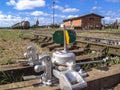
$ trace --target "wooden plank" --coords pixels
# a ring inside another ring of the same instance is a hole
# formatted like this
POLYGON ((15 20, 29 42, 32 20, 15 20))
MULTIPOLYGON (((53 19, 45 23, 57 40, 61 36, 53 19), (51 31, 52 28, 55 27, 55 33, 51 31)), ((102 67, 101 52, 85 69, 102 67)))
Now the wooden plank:
POLYGON ((112 45, 100 44, 87 41, 78 41, 78 39, 75 43, 77 44, 75 45, 79 45, 78 46, 82 44, 85 45, 87 44, 92 45, 100 46, 112 48, 118 48, 119 50, 120 46, 120 45, 112 45))
POLYGON ((103 67, 96 69, 93 68, 92 71, 88 71, 88 73, 90 77, 86 77, 85 80, 90 81, 96 80, 99 79, 110 76, 118 74, 120 75, 120 64, 116 65, 114 65, 110 67, 103 67))
MULTIPOLYGON (((119 83, 120 81, 120 64, 117 65, 114 65, 110 67, 104 67, 97 69, 93 69, 90 71, 88 71, 89 76, 85 78, 84 78, 88 83, 88 87, 85 88, 80 90, 84 90, 101 90, 99 89, 103 87, 104 88, 109 85, 113 85, 119 83)), ((39 79, 35 79, 37 80, 33 80, 21 82, 9 84, 4 85, 0 85, 0 89, 3 90, 60 90, 60 89, 59 85, 55 86, 50 86, 52 87, 48 86, 42 87, 39 86, 39 81, 40 83, 39 79)))
POLYGON ((49 49, 49 51, 51 51, 55 48, 61 47, 61 45, 57 44, 51 44, 53 45, 49 45, 45 47, 49 49))
POLYGON ((78 49, 76 50, 77 49, 71 50, 69 51, 72 52, 76 55, 81 55, 79 54, 85 53, 86 50, 83 48, 78 49))
MULTIPOLYGON (((64 46, 62 45, 59 47, 54 48, 54 51, 63 50, 64 50, 64 46)), ((67 50, 71 51, 71 49, 73 49, 72 45, 70 44, 71 45, 67 45, 67 50)))
POLYGON ((17 64, 11 64, 9 65, 1 65, 0 67, 0 71, 4 71, 13 70, 21 69, 28 68, 31 66, 24 66, 17 64))
POLYGON ((114 90, 120 90, 120 82, 115 88, 114 90))
MULTIPOLYGON (((23 88, 33 86, 35 84, 40 82, 41 81, 37 79, 35 80, 26 81, 14 83, 2 85, 0 85, 0 90, 12 90, 19 89, 25 87, 23 88)), ((27 90, 28 90, 28 89, 27 88, 27 90)))
POLYGON ((117 45, 115 44, 119 45, 120 39, 120 38, 107 38, 95 37, 91 37, 81 36, 77 36, 77 40, 82 40, 96 43, 104 44, 108 44, 108 45, 112 44, 113 45, 117 45))
POLYGON ((76 56, 76 60, 77 62, 81 61, 94 59, 98 58, 103 57, 102 55, 98 53, 99 54, 93 53, 95 54, 90 54, 78 56, 76 56))
POLYGON ((55 43, 53 42, 48 42, 50 43, 45 42, 43 43, 41 43, 40 46, 42 47, 46 47, 47 45, 51 45, 55 43))

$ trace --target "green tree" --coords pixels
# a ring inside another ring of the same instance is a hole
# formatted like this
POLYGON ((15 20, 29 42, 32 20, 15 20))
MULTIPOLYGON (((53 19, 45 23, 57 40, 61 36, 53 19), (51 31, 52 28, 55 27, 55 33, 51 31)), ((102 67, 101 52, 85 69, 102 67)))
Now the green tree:
POLYGON ((39 26, 39 20, 37 18, 36 25, 37 26, 39 26))
POLYGON ((36 20, 36 23, 30 28, 38 28, 39 26, 39 20, 36 20))
POLYGON ((59 28, 59 25, 57 24, 51 24, 50 27, 53 28, 59 28))

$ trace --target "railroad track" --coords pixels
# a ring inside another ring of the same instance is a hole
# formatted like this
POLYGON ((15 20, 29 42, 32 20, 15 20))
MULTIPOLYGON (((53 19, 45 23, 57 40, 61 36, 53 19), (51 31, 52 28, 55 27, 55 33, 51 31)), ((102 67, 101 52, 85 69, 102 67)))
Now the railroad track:
MULTIPOLYGON (((68 50, 71 52, 73 52, 76 56, 76 61, 79 62, 83 61, 92 60, 102 59, 109 56, 113 57, 118 56, 119 58, 120 54, 120 46, 116 45, 110 45, 97 43, 88 41, 82 41, 77 39, 74 43, 67 46, 68 50)), ((52 39, 52 34, 49 34, 49 36, 47 36, 44 34, 42 35, 38 34, 34 34, 34 38, 30 40, 38 44, 40 47, 46 49, 52 56, 52 52, 56 51, 57 50, 63 50, 63 45, 55 44, 52 39)))
POLYGON ((106 38, 96 37, 90 37, 86 36, 88 37, 82 36, 77 36, 77 40, 80 41, 87 41, 96 43, 100 44, 113 45, 120 45, 120 38, 112 38, 114 39, 110 38, 106 38))
MULTIPOLYGON (((77 41, 72 44, 68 45, 68 47, 67 47, 69 51, 75 53, 76 57, 76 62, 82 62, 91 61, 96 60, 94 61, 100 60, 108 56, 112 56, 113 57, 118 56, 119 58, 120 54, 120 46, 116 45, 110 45, 97 43, 89 41, 81 41, 77 39, 77 41)), ((83 89, 86 90, 93 90, 93 88, 96 88, 97 89, 97 87, 90 87, 92 86, 90 85, 95 84, 97 79, 99 79, 101 80, 96 82, 98 83, 96 85, 98 86, 99 84, 100 83, 104 81, 104 82, 106 82, 102 79, 107 78, 108 81, 112 79, 114 78, 112 77, 116 77, 115 82, 111 82, 111 85, 113 85, 119 82, 120 81, 116 79, 119 79, 120 73, 118 69, 113 69, 114 67, 112 68, 108 68, 112 70, 111 71, 103 72, 105 73, 101 74, 102 71, 93 70, 93 72, 89 72, 90 77, 86 78, 86 79, 89 83, 89 89, 83 89), (95 77, 95 75, 93 75, 93 73, 95 74, 96 72, 96 76, 98 75, 98 77, 95 77), (108 79, 108 76, 112 78, 108 79), (112 74, 108 74, 108 72, 110 73, 112 74), (99 72, 100 74, 99 76, 98 74, 99 72), (100 76, 103 75, 103 77, 100 76), (93 82, 95 83, 92 83, 93 82)), ((34 38, 26 38, 36 43, 42 48, 48 50, 48 52, 52 54, 52 52, 56 51, 57 50, 61 50, 63 49, 63 45, 55 44, 52 39, 52 34, 45 36, 47 35, 41 34, 43 35, 38 34, 34 34, 34 38)), ((39 74, 34 72, 33 67, 27 66, 21 66, 17 64, 13 65, 7 66, 1 66, 0 69, 0 78, 3 73, 2 72, 10 74, 12 71, 12 76, 14 73, 14 77, 25 75, 37 74, 39 74)), ((14 86, 14 88, 10 86, 12 85, 10 83, 9 89, 13 88, 14 89, 20 90, 21 89, 25 89, 29 88, 29 86, 24 87, 22 85, 19 87, 14 86)), ((31 80, 32 84, 30 84, 30 88, 34 86, 33 83, 34 84, 39 81, 38 80, 32 81, 31 80)), ((59 86, 55 86, 57 87, 49 87, 52 88, 47 90, 50 90, 59 89, 59 86)), ((1 85, 0 88, 6 88, 5 85, 1 85)), ((114 66, 117 67, 119 67, 120 65, 118 64, 114 66)), ((26 81, 25 84, 26 82, 28 83, 29 81, 26 81)), ((103 85, 102 83, 103 87, 106 87, 103 85)), ((105 86, 109 86, 108 84, 105 86)), ((43 90, 46 88, 42 88, 43 90)), ((15 85, 17 85, 16 82, 15 85)), ((91 66, 90 68, 92 68, 91 66)))
MULTIPOLYGON (((98 43, 89 41, 83 40, 85 41, 81 40, 83 41, 77 39, 75 43, 74 41, 74 43, 69 45, 68 48, 69 50, 83 48, 87 48, 93 51, 99 51, 103 49, 105 50, 103 51, 108 53, 107 54, 120 56, 120 46, 118 45, 113 45, 98 43)), ((33 39, 30 40, 33 41, 37 43, 43 48, 44 48, 44 47, 49 49, 49 51, 62 49, 62 45, 55 44, 52 40, 52 35, 47 36, 43 34, 42 36, 38 34, 35 34, 33 39)), ((78 37, 80 37, 79 35, 78 37)), ((96 37, 95 39, 97 39, 96 37)))
MULTIPOLYGON (((111 38, 97 37, 83 36, 77 35, 77 38, 76 36, 77 41, 87 41, 100 44, 113 45, 120 46, 120 38, 111 38)), ((42 33, 42 34, 38 32, 34 32, 34 34, 33 32, 34 36, 46 36, 47 34, 48 37, 52 37, 52 36, 55 31, 48 33, 46 32, 42 33)), ((92 33, 99 33, 97 32, 89 32, 92 33)), ((79 34, 81 32, 75 31, 79 34)), ((114 33, 109 33, 112 34, 116 34, 114 33)), ((115 33, 118 34, 119 36, 119 33, 115 33)))
MULTIPOLYGON (((84 41, 76 41, 75 43, 68 45, 68 50, 71 50, 69 51, 75 53, 76 57, 76 61, 81 61, 88 60, 97 59, 112 55, 113 56, 120 56, 120 46, 115 46, 102 44, 98 44, 90 42, 84 41), (91 53, 94 51, 95 51, 95 53, 91 53)), ((49 52, 49 53, 53 54, 51 53, 57 50, 61 50, 63 49, 63 45, 59 45, 54 43, 52 40, 51 36, 40 35, 36 34, 38 35, 34 35, 34 38, 31 39, 30 37, 31 42, 32 41, 38 44, 39 44, 40 47, 43 48, 47 49, 49 52)), ((4 71, 5 70, 1 68, 0 71, 4 71)), ((11 66, 12 68, 11 69, 13 69, 13 67, 11 66)), ((9 69, 11 68, 7 68, 9 69)), ((17 69, 17 66, 16 67, 17 69)))
MULTIPOLYGON (((110 88, 111 88, 118 84, 119 82, 120 84, 120 72, 119 68, 120 64, 116 65, 114 65, 110 67, 106 67, 97 69, 93 69, 90 71, 88 71, 89 76, 84 79, 88 82, 88 86, 86 88, 82 89, 79 90, 110 90, 110 88)), ((25 81, 13 83, 10 84, 0 85, 0 89, 3 90, 29 90, 27 89, 32 90, 60 90, 60 86, 59 85, 53 86, 49 87, 51 86, 46 86, 42 87, 38 86, 40 85, 40 80, 38 79, 33 80, 25 81)), ((120 90, 118 89, 120 88, 116 89, 114 90, 120 90)))

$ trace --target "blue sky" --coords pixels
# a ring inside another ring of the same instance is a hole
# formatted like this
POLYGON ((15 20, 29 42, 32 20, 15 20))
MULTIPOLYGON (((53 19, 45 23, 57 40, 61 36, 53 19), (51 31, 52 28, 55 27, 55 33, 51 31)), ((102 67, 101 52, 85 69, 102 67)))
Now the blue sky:
MULTIPOLYGON (((14 24, 23 20, 29 20, 31 25, 35 24, 35 23, 38 18, 40 26, 41 25, 47 25, 52 23, 52 7, 53 9, 52 4, 53 0, 0 0, 0 27, 8 27, 14 24)), ((101 15, 105 17, 103 20, 106 22, 104 23, 109 23, 113 22, 117 19, 120 23, 120 0, 54 0, 55 2, 54 8, 55 12, 55 23, 59 23, 66 19, 83 15, 91 13, 95 13, 101 15)))

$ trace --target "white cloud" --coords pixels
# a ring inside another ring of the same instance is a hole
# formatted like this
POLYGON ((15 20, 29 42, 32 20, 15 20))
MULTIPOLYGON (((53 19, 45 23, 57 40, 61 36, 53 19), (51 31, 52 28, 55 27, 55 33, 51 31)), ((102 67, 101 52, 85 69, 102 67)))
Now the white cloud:
POLYGON ((0 19, 2 19, 6 17, 5 15, 1 14, 0 15, 0 19))
POLYGON ((2 12, 3 11, 0 11, 0 15, 2 12))
POLYGON ((106 17, 103 19, 105 24, 109 24, 113 23, 117 20, 120 21, 120 18, 118 17, 113 18, 111 17, 106 17))
MULTIPOLYGON (((53 23, 53 18, 52 17, 54 16, 50 15, 49 17, 34 17, 34 20, 31 21, 32 24, 35 24, 35 21, 38 20, 39 20, 39 22, 40 24, 38 25, 49 25, 53 23)), ((54 18, 55 22, 55 23, 59 23, 63 21, 63 19, 67 18, 67 16, 59 14, 55 14, 55 20, 54 18)))
POLYGON ((64 8, 58 5, 56 5, 55 4, 54 9, 63 10, 64 8))
POLYGON ((115 10, 117 11, 107 11, 103 14, 105 14, 105 16, 110 17, 114 17, 112 18, 116 17, 120 17, 120 10, 115 10))
POLYGON ((15 5, 16 4, 15 0, 11 0, 8 2, 5 3, 8 5, 15 5))
POLYGON ((0 27, 7 27, 12 25, 23 20, 28 20, 28 18, 24 17, 26 18, 23 18, 19 16, 13 16, 9 14, 8 15, 2 14, 0 14, 0 27))
POLYGON ((31 13, 31 15, 36 16, 46 16, 50 15, 41 11, 35 11, 31 13))
POLYGON ((69 8, 69 6, 61 7, 63 6, 55 5, 54 8, 55 9, 59 10, 64 13, 74 12, 78 12, 79 10, 80 9, 73 8, 69 8))
POLYGON ((67 18, 79 17, 78 16, 78 15, 68 15, 67 18))
POLYGON ((97 6, 93 6, 91 10, 94 10, 92 11, 97 10, 101 10, 102 8, 97 6))
POLYGON ((116 14, 112 11, 108 11, 104 14, 107 16, 113 15, 116 14))
POLYGON ((65 18, 67 17, 64 15, 60 15, 59 17, 64 19, 65 18))
POLYGON ((33 25, 34 25, 36 20, 39 20, 39 25, 48 25, 52 23, 52 19, 51 18, 39 17, 41 18, 36 17, 35 16, 33 21, 31 21, 32 26, 33 25))
POLYGON ((18 2, 15 2, 15 0, 11 0, 5 4, 14 6, 15 9, 20 10, 33 9, 37 7, 41 7, 45 6, 45 0, 18 0, 18 2))
MULTIPOLYGON (((63 18, 61 19, 66 18, 66 16, 62 14, 55 14, 55 16, 54 14, 55 18, 63 18)), ((50 16, 53 17, 53 15, 50 16)))
POLYGON ((109 10, 107 11, 103 10, 102 12, 101 10, 101 15, 103 15, 104 16, 103 21, 104 19, 105 23, 110 24, 108 23, 112 23, 117 20, 118 20, 119 23, 120 21, 120 10, 114 10, 116 11, 109 10))
POLYGON ((19 17, 15 16, 9 15, 0 14, 0 21, 3 21, 1 20, 6 21, 21 21, 22 19, 22 18, 18 16, 19 17))
POLYGON ((114 2, 120 2, 120 0, 107 0, 105 1, 114 2))
POLYGON ((78 12, 79 10, 75 8, 67 8, 62 11, 63 12, 78 12))

